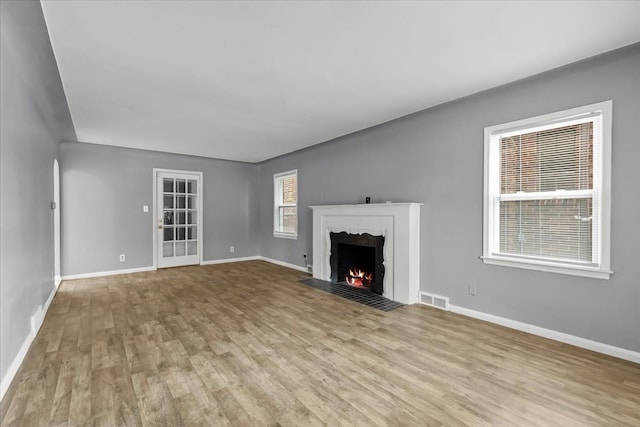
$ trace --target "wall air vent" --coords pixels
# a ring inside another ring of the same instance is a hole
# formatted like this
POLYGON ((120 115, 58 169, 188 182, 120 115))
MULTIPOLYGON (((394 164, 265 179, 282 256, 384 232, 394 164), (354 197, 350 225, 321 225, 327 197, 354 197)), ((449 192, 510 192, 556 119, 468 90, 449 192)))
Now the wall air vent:
POLYGON ((420 292, 420 298, 419 303, 423 304, 444 310, 449 311, 449 298, 437 295, 424 292, 420 292))

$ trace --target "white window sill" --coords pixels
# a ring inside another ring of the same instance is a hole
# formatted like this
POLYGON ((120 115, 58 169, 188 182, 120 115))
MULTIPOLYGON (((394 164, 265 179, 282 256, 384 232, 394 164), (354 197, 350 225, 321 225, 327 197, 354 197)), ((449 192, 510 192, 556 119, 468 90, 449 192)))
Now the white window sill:
POLYGON ((277 232, 274 231, 273 236, 277 238, 281 238, 288 239, 297 240, 298 235, 297 234, 277 232))
POLYGON ((523 260, 497 256, 493 255, 480 257, 485 264, 495 265, 534 270, 592 278, 608 280, 613 272, 595 267, 591 267, 542 261, 532 260, 527 259, 523 260))

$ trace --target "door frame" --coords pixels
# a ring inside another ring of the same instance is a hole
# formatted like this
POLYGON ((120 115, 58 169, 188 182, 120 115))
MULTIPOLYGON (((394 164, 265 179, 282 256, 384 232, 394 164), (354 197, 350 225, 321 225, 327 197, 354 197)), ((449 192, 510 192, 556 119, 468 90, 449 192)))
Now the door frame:
POLYGON ((59 163, 57 159, 54 159, 53 168, 53 203, 52 207, 53 211, 54 241, 54 283, 57 289, 61 282, 61 243, 60 224, 61 220, 60 213, 60 178, 59 163))
POLYGON ((203 188, 203 171, 192 171, 172 169, 157 168, 153 168, 153 203, 151 215, 151 220, 153 240, 153 269, 158 270, 158 233, 157 228, 159 219, 156 216, 158 212, 157 182, 159 173, 191 174, 199 176, 199 182, 197 208, 198 212, 197 243, 199 265, 203 265, 203 243, 202 239, 203 235, 203 201, 204 197, 203 188))

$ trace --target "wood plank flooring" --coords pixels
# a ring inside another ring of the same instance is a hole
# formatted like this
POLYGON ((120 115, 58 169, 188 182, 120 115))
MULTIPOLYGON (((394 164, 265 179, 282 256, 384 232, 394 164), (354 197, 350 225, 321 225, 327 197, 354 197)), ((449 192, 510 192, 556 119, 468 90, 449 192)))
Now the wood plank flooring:
POLYGON ((507 426, 585 425, 640 426, 640 365, 421 305, 407 306, 385 313, 297 283, 304 274, 260 261, 239 263, 177 268, 151 272, 63 282, 27 357, 0 406, 2 426, 126 425, 177 426, 215 425, 302 426, 326 425, 507 426))

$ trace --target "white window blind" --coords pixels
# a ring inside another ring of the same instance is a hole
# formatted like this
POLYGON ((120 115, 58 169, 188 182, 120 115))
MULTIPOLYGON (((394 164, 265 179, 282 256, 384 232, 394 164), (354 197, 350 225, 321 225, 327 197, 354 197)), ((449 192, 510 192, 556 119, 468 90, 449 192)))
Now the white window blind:
POLYGON ((593 208, 594 186, 594 160, 593 129, 600 116, 589 119, 584 123, 558 127, 541 131, 528 132, 500 138, 500 253, 568 260, 587 263, 598 263, 598 253, 592 249, 597 243, 598 232, 597 227, 598 221, 593 222, 593 215, 598 213, 593 208))
MULTIPOLYGON (((608 270, 608 225, 603 219, 603 191, 607 188, 603 172, 603 149, 605 139, 603 129, 604 109, 593 110, 585 107, 585 111, 569 111, 564 118, 561 113, 555 113, 549 117, 537 118, 485 129, 485 241, 483 259, 500 258, 514 262, 539 263, 583 267, 587 269, 608 270), (606 259, 603 264, 603 243, 606 243, 606 259), (606 230, 606 242, 602 240, 606 230)), ((608 204, 606 215, 608 221, 608 204)))

